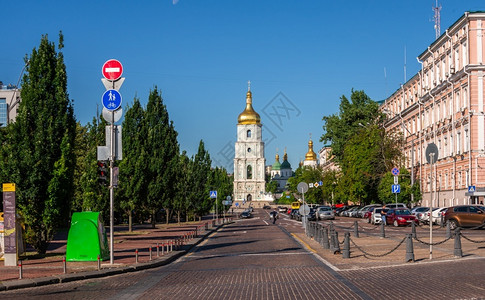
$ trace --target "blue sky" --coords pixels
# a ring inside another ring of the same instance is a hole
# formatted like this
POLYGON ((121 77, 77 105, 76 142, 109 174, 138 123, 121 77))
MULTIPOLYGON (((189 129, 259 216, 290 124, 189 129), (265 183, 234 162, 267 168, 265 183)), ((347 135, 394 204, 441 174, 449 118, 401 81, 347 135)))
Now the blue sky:
MULTIPOLYGON (((294 168, 304 157, 311 132, 315 153, 323 145, 318 141, 322 133, 322 116, 337 113, 341 95, 350 96, 351 89, 364 90, 373 100, 382 100, 394 92, 405 81, 404 66, 406 60, 406 80, 420 69, 416 59, 435 38, 432 8, 436 0, 314 1, 267 0, 226 1, 216 0, 99 1, 2 1, 2 46, 0 50, 0 81, 16 84, 23 65, 23 57, 38 46, 42 34, 48 34, 50 40, 57 43, 59 30, 63 31, 65 42, 64 52, 68 75, 68 88, 70 96, 74 101, 76 118, 83 124, 90 122, 102 106, 101 97, 105 89, 101 82, 101 68, 106 59, 115 58, 122 62, 126 79, 121 89, 124 109, 137 96, 145 105, 150 91, 156 85, 160 90, 179 135, 180 149, 194 155, 201 138, 209 150, 214 164, 232 169, 237 117, 244 110, 247 81, 251 81, 254 108, 262 117, 266 162, 272 165, 277 148, 281 157, 286 146, 290 162, 294 168)), ((485 10, 484 0, 441 0, 441 33, 467 11, 485 10)))

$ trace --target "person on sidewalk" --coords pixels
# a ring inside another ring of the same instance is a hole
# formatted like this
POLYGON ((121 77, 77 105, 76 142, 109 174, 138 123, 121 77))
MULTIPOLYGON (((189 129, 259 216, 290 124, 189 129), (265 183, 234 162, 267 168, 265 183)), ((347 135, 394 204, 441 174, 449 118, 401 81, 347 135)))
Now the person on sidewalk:
POLYGON ((270 216, 272 219, 273 221, 273 223, 274 225, 277 217, 277 213, 276 210, 272 210, 274 211, 270 212, 270 216))
POLYGON ((382 223, 385 225, 387 225, 386 218, 386 214, 387 210, 384 206, 381 210, 381 215, 382 223))

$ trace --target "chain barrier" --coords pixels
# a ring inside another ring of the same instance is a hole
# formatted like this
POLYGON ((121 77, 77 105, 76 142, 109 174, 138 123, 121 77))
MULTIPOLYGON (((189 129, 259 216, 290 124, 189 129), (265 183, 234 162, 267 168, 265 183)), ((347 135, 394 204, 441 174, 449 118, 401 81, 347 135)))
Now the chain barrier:
POLYGON ((462 233, 461 232, 461 236, 465 239, 473 243, 485 243, 485 239, 484 241, 479 241, 473 240, 467 237, 462 233))
POLYGON ((374 225, 374 228, 369 228, 371 229, 367 228, 363 227, 364 226, 359 225, 360 228, 365 231, 365 230, 369 230, 370 231, 378 229, 380 226, 378 225, 374 225))
POLYGON ((429 243, 421 240, 416 236, 414 236, 414 239, 420 243, 421 243, 428 246, 433 245, 433 246, 440 245, 446 242, 452 238, 451 236, 442 241, 434 243, 429 243))
POLYGON ((362 248, 355 244, 351 237, 350 240, 355 247, 365 255, 363 256, 379 257, 383 257, 392 253, 398 249, 404 242, 407 238, 408 237, 404 237, 393 249, 385 253, 381 254, 372 254, 362 249, 362 248))

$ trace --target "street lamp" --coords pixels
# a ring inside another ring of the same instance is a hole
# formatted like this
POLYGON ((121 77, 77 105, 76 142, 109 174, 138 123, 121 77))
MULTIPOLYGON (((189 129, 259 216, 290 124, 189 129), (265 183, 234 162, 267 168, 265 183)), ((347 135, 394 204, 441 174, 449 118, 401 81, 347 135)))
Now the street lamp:
POLYGON ((27 60, 20 73, 19 76, 15 89, 10 102, 10 105, 7 106, 7 124, 11 123, 10 122, 10 113, 15 106, 20 102, 20 99, 15 99, 15 102, 13 102, 17 92, 18 91, 21 78, 27 66, 29 65, 30 61, 31 60, 27 60))

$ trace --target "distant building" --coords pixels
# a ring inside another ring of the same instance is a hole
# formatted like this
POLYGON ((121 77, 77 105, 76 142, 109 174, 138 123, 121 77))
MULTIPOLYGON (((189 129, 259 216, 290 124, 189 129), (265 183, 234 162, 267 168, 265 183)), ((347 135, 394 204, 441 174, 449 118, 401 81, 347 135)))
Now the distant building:
POLYGON ((327 170, 334 171, 338 171, 339 169, 338 165, 335 162, 332 155, 331 154, 331 146, 323 146, 319 151, 318 155, 319 159, 319 164, 322 168, 323 171, 329 171, 327 170))
POLYGON ((420 54, 417 58, 421 65, 421 70, 385 100, 380 109, 390 117, 386 125, 386 130, 401 132, 406 140, 402 150, 406 158, 405 165, 413 176, 413 180, 420 183, 423 196, 422 205, 440 207, 483 202, 485 193, 485 40, 485 12, 467 12, 452 25, 420 54), (438 158, 431 169, 425 149, 433 142, 438 148, 438 158))
POLYGON ((16 86, 10 85, 4 85, 0 80, 0 126, 5 127, 9 123, 15 121, 17 114, 18 103, 20 102, 20 90, 16 86))
POLYGON ((317 167, 317 156, 315 152, 313 150, 313 141, 310 139, 308 143, 308 151, 305 156, 305 160, 303 162, 303 166, 317 167))
POLYGON ((278 182, 278 186, 277 191, 280 192, 286 190, 286 185, 288 181, 289 178, 293 176, 293 173, 291 165, 288 161, 286 150, 285 150, 283 163, 279 163, 279 156, 280 155, 276 154, 275 161, 271 168, 271 180, 278 182))

